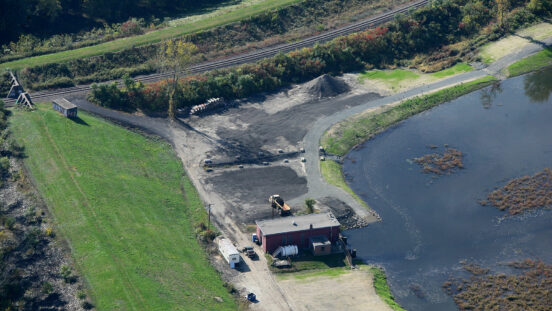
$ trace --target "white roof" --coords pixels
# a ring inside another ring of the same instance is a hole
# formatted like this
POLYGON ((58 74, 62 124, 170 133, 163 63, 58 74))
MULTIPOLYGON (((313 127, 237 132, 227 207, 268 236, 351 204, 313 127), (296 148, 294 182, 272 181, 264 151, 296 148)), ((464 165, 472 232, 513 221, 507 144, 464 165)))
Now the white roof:
POLYGON ((255 221, 264 236, 272 235, 281 233, 303 231, 310 230, 312 224, 312 229, 326 228, 331 227, 339 227, 340 223, 330 211, 326 213, 317 213, 308 215, 284 217, 269 220, 255 221))
POLYGON ((59 98, 54 100, 53 101, 53 102, 62 107, 66 109, 70 109, 78 107, 77 106, 67 100, 68 99, 63 98, 59 98))

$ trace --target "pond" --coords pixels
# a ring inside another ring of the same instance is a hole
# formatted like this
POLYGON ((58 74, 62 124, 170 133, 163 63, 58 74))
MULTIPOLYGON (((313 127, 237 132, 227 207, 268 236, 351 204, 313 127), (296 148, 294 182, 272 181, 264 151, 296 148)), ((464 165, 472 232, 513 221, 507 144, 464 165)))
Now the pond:
POLYGON ((415 116, 387 130, 348 154, 344 164, 344 173, 351 188, 379 213, 383 221, 363 229, 351 230, 345 233, 359 256, 368 263, 385 267, 391 289, 397 300, 406 310, 457 310, 453 300, 442 289, 442 284, 451 277, 468 277, 462 267, 462 261, 478 264, 495 272, 509 272, 501 263, 528 258, 538 258, 547 263, 552 263, 552 211, 544 209, 513 217, 490 206, 481 206, 478 202, 497 187, 502 187, 510 179, 526 175, 532 175, 552 165, 552 69, 514 78, 472 93, 415 116), (464 168, 447 175, 424 174, 420 166, 411 160, 426 154, 444 151, 447 145, 462 152, 464 168))

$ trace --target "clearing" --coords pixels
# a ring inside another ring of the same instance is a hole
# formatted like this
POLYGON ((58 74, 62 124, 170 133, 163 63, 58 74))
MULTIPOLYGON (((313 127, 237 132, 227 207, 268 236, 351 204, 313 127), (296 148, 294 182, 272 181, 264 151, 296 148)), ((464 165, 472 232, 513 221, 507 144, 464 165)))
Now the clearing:
POLYGON ((93 300, 99 310, 227 310, 236 308, 233 298, 223 286, 220 277, 210 265, 204 251, 197 242, 192 224, 205 220, 206 215, 198 195, 186 175, 179 160, 168 144, 148 138, 82 112, 79 119, 71 120, 63 117, 46 105, 40 104, 37 111, 23 112, 15 110, 9 125, 15 137, 27 148, 25 163, 55 219, 59 231, 68 239, 76 264, 89 285, 93 300))
POLYGON ((417 71, 404 69, 384 70, 372 70, 361 73, 358 78, 360 82, 370 89, 371 89, 382 95, 388 95, 393 94, 437 81, 444 78, 473 70, 473 69, 470 65, 463 63, 459 63, 451 67, 434 73, 424 73, 417 71))
POLYGON ((509 54, 519 51, 531 43, 541 41, 551 36, 552 36, 552 23, 544 22, 521 30, 512 35, 492 43, 487 44, 481 48, 480 53, 483 62, 489 64, 509 54))
POLYGON ((336 268, 319 271, 286 274, 278 276, 278 282, 286 291, 296 303, 297 310, 379 310, 392 310, 375 292, 373 280, 373 275, 367 267, 361 265, 361 268, 354 270, 347 270, 343 268, 336 268))

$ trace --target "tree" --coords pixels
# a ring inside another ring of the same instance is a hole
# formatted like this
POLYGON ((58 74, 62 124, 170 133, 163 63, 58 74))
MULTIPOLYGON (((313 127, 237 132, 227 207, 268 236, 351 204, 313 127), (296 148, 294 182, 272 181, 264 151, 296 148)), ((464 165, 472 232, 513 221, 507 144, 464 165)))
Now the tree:
POLYGON ((497 4, 497 16, 498 22, 501 28, 504 28, 504 14, 508 11, 509 7, 509 0, 496 0, 497 4))
POLYGON ((175 108, 174 97, 178 87, 178 72, 186 72, 191 62, 193 56, 197 51, 197 47, 192 43, 188 42, 184 42, 181 40, 168 40, 162 45, 159 60, 160 69, 171 72, 166 81, 169 102, 168 111, 168 116, 170 120, 173 120, 175 116, 175 108))

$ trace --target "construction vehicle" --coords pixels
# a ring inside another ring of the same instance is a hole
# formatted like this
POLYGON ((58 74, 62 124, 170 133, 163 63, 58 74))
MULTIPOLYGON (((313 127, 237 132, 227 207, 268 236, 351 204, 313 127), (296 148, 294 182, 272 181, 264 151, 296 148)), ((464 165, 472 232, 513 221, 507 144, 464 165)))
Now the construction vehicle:
POLYGON ((269 197, 269 201, 273 209, 277 209, 278 211, 281 216, 286 216, 291 214, 291 207, 287 204, 284 201, 278 194, 276 194, 269 197))

